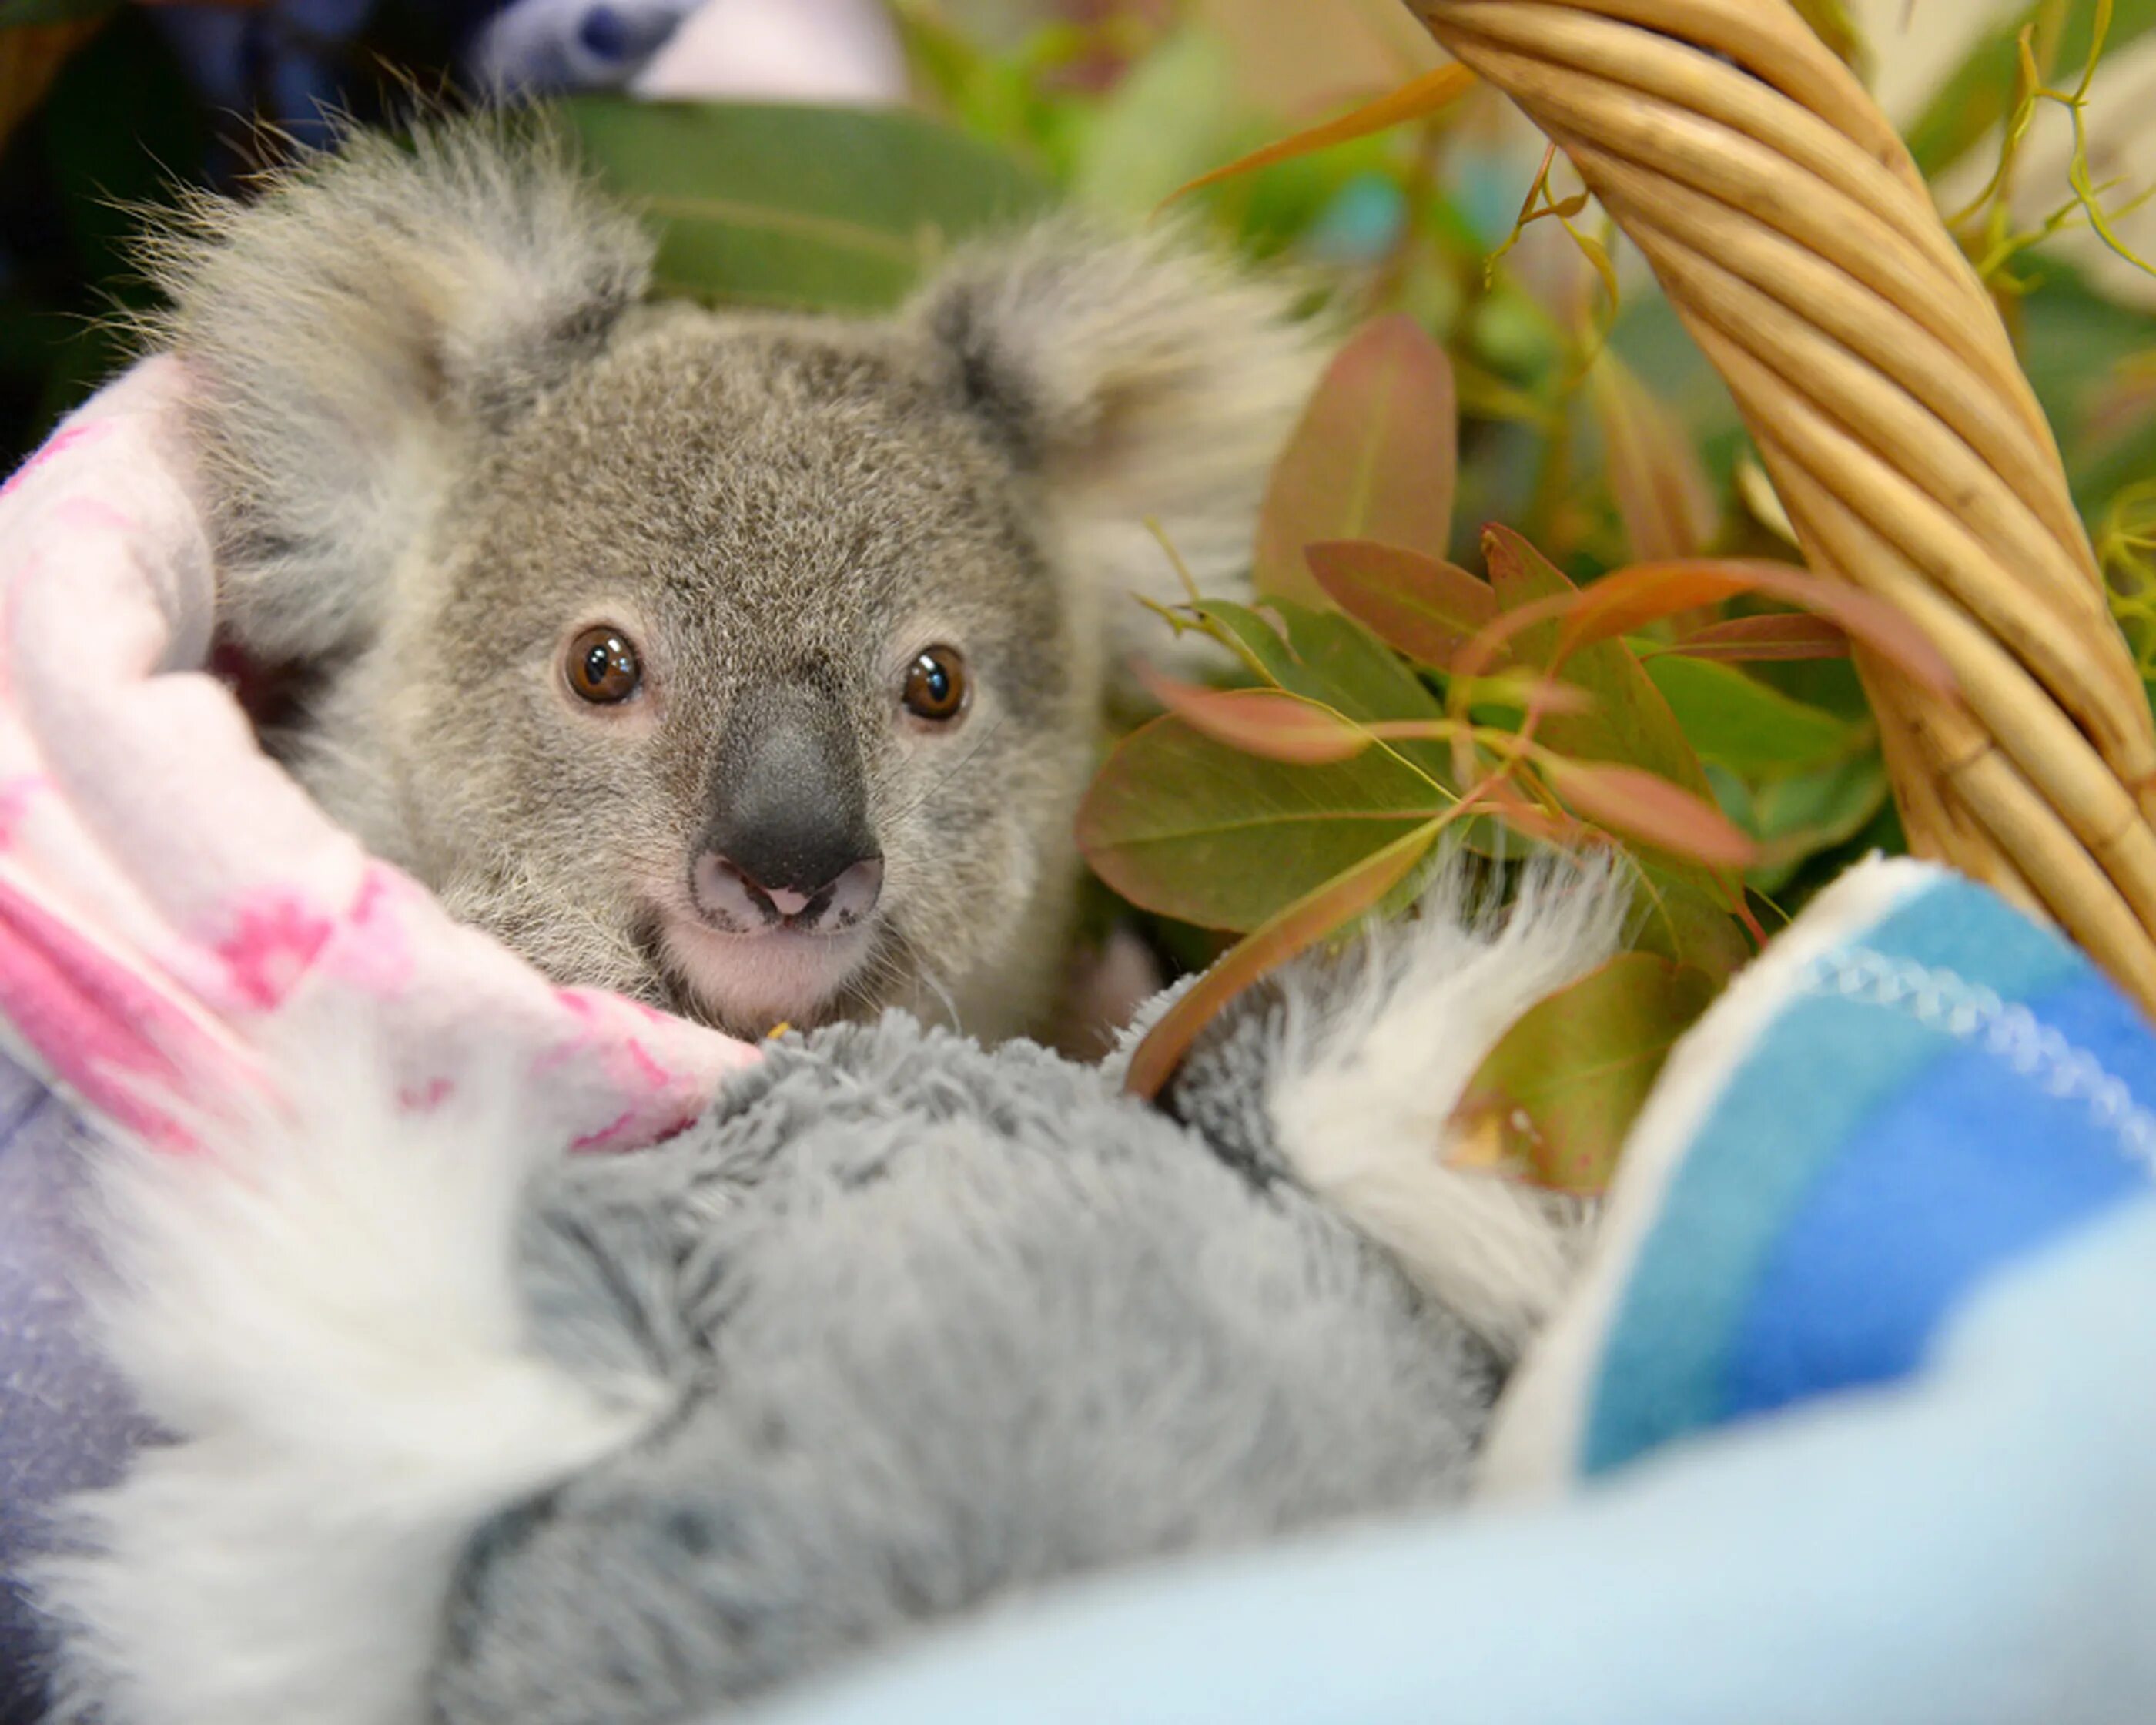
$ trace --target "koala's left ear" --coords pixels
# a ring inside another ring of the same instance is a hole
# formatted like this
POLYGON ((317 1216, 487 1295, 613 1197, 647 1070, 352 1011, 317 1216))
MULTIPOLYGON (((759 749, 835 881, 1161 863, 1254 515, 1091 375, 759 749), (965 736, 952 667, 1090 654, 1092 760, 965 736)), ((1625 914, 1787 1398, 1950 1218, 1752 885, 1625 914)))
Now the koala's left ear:
MULTIPOLYGON (((1170 601, 1182 597, 1171 566, 1144 523, 1155 518, 1201 585, 1216 593, 1241 586, 1248 572, 1256 516, 1270 470, 1317 378, 1322 355, 1317 331, 1291 316, 1291 294, 1281 284, 1256 280, 1174 234, 1118 238, 1063 218, 1011 239, 964 250, 922 293, 911 314, 961 396, 1024 467, 1039 475, 1073 553, 1105 593, 1132 589, 1170 601)), ((1143 621, 1137 607, 1111 598, 1111 621, 1143 621)))

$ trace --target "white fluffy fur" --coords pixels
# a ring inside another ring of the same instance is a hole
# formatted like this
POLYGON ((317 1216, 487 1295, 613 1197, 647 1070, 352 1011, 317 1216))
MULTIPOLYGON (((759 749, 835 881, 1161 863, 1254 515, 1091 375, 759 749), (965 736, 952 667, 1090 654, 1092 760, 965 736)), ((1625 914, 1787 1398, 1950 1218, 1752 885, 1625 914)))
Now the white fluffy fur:
POLYGON ((1187 595, 1153 528, 1157 526, 1201 590, 1220 596, 1246 587, 1251 533, 1268 475, 1323 367, 1324 327, 1293 318, 1294 281, 1282 271, 1247 275, 1170 223, 1141 234, 1119 234, 1068 217, 962 253, 926 289, 913 314, 978 377, 994 377, 988 393, 1034 445, 1064 547, 1091 590, 1106 599, 1117 649, 1173 657, 1176 650, 1158 624, 1127 595, 1177 604, 1187 595))
POLYGON ((1530 1007, 1604 961, 1614 952, 1631 898, 1630 875, 1606 862, 1566 859, 1532 866, 1514 906, 1502 916, 1475 910, 1459 871, 1448 869, 1424 902, 1420 919, 1374 935, 1365 988, 1341 1005, 1290 999, 1286 1035, 1269 1096, 1280 1145, 1301 1179, 1403 1262, 1428 1291, 1452 1307, 1504 1354, 1515 1357, 1567 1289, 1582 1206, 1526 1186, 1451 1166, 1450 1118, 1470 1078, 1506 1030, 1530 1007))
POLYGON ((49 1596, 79 1630, 64 1707, 110 1725, 402 1725, 418 1720, 452 1565, 480 1519, 634 1438, 655 1414, 659 1391, 644 1382, 591 1389, 530 1351, 511 1272, 512 1238, 526 1177, 548 1134, 529 1117, 510 1074, 467 1087, 429 1113, 406 1114, 384 1093, 380 1068, 353 1040, 316 1035, 284 1066, 302 1101, 201 1133, 216 1149, 179 1158, 116 1145, 105 1189, 112 1281, 99 1312, 111 1353, 175 1443, 143 1453, 125 1484, 81 1503, 80 1551, 52 1567, 49 1596))
POLYGON ((1843 875, 1735 980, 1707 1014, 1677 1045, 1630 1135, 1590 1251, 1563 1309, 1539 1336, 1502 1396, 1478 1465, 1478 1489, 1485 1497, 1522 1499, 1553 1497, 1572 1488, 1587 1408, 1586 1389, 1622 1293, 1678 1168, 1749 1046, 1788 1002, 1795 981, 1813 962, 1937 877, 1937 866, 1912 859, 1872 856, 1843 875))

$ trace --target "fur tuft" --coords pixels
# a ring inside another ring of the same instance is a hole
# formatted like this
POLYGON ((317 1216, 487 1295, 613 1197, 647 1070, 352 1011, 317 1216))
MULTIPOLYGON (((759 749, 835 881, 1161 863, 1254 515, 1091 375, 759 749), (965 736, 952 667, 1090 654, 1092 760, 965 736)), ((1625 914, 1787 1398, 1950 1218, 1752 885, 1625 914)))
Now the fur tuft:
POLYGON ((1509 908, 1481 902, 1460 864, 1448 865, 1422 901, 1417 920, 1378 928, 1358 953, 1360 986, 1350 988, 1292 968, 1280 980, 1286 1011, 1267 1097, 1280 1151, 1299 1179, 1391 1252, 1427 1291, 1460 1313, 1502 1356, 1515 1358, 1568 1286, 1584 1207, 1576 1202, 1448 1164, 1448 1123, 1469 1079, 1502 1034, 1532 1006, 1603 962, 1615 952, 1632 897, 1630 876, 1612 860, 1565 857, 1531 863, 1509 908))
POLYGON ((377 1062, 336 1037, 319 1037, 282 1064, 302 1102, 196 1129, 205 1151, 169 1157, 129 1143, 112 1146, 101 1191, 110 1283, 95 1301, 108 1352, 172 1441, 141 1453, 123 1484, 76 1504, 70 1550, 41 1578, 48 1603, 69 1632, 61 1717, 147 1725, 383 1725, 419 1718, 452 1570, 475 1525, 636 1437, 664 1399, 648 1380, 583 1383, 531 1348, 515 1274, 514 1239, 549 1135, 528 1118, 507 1073, 413 1111, 385 1096, 377 1062))
POLYGON ((1246 583, 1256 517, 1268 475, 1322 368, 1322 331, 1293 319, 1291 295, 1282 283, 1253 278, 1173 233, 1115 237, 1068 217, 963 253, 923 294, 911 316, 947 355, 955 386, 1001 439, 1045 480, 1082 576, 1113 605, 1109 622, 1127 635, 1145 626, 1145 614, 1122 596, 1130 590, 1168 603, 1185 597, 1170 562, 1145 522, 1154 520, 1202 589, 1221 593, 1246 583))
POLYGON ((463 433, 504 424, 565 373, 644 291, 652 248, 631 217, 593 193, 559 139, 529 123, 483 117, 422 125, 409 146, 363 131, 268 180, 259 200, 245 205, 202 194, 142 249, 146 270, 172 304, 150 332, 187 362, 197 386, 192 410, 220 550, 223 605, 241 640, 266 658, 311 657, 349 649, 377 626, 393 567, 438 501, 446 448, 463 433))

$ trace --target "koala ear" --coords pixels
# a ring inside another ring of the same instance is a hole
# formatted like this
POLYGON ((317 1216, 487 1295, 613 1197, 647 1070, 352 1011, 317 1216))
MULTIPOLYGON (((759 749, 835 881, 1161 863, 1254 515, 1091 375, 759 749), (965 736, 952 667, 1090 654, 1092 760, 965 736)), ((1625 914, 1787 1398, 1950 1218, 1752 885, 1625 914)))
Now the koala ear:
POLYGON ((1108 595, 1111 627, 1146 621, 1118 589, 1171 600, 1182 596, 1171 565, 1144 523, 1156 519, 1200 584, 1219 593, 1246 581, 1257 515, 1268 473, 1319 373, 1318 332, 1292 318, 1290 291, 1279 282, 1257 280, 1176 234, 1112 238, 1070 219, 1057 219, 1010 240, 962 253, 924 292, 913 313, 962 397, 1024 466, 1036 473, 1084 574, 1108 595))
POLYGON ((454 463, 454 444, 506 423, 596 346, 647 285, 651 246, 632 218, 599 198, 572 167, 565 145, 538 130, 494 119, 423 126, 408 149, 388 136, 360 134, 275 177, 251 204, 202 198, 144 248, 149 271, 172 303, 153 329, 192 374, 194 429, 220 552, 223 610, 242 644, 271 658, 310 658, 353 647, 372 632, 395 560, 423 528, 454 463))

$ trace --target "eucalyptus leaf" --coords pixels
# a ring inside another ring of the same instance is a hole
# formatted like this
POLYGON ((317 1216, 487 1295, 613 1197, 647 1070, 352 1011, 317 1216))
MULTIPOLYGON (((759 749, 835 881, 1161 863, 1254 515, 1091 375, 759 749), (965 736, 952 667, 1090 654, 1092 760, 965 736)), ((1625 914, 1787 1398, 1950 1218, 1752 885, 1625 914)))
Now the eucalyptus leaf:
MULTIPOLYGON (((1616 762, 1644 769, 1705 800, 1713 795, 1700 761, 1671 709, 1632 650, 1620 639, 1585 646, 1566 660, 1561 677, 1592 696, 1592 705, 1581 712, 1551 712, 1542 720, 1537 737, 1547 747, 1579 760, 1616 762)), ((1720 876, 1697 865, 1646 854, 1637 857, 1642 915, 1635 942, 1643 948, 1724 977, 1748 956, 1748 944, 1732 916, 1738 895, 1720 876)), ((1577 591, 1564 576, 1516 533, 1492 528, 1484 542, 1494 589, 1505 610, 1577 591)), ((1562 625, 1555 619, 1521 631, 1513 642, 1514 655, 1522 663, 1547 665, 1556 650, 1562 625)))
POLYGON ((1813 858, 1847 843, 1871 824, 1888 802, 1890 786, 1884 764, 1876 753, 1866 753, 1762 786, 1751 795, 1748 827, 1761 841, 1763 861, 1748 872, 1748 883, 1762 894, 1779 894, 1813 858))
POLYGON ((2076 501, 2086 513, 2097 513, 2119 488, 2156 472, 2156 422, 2121 437, 2095 436, 2090 424, 2092 408, 2103 398, 2106 384, 2123 363, 2156 349, 2156 321, 2144 310, 2122 305, 2101 295, 2070 265, 2047 254, 2042 260, 2041 284, 2024 300, 2020 310, 2022 357, 2030 382, 2050 422, 2057 429, 2076 501))
POLYGON ((1306 562, 1306 547, 1322 541, 1373 540, 1440 559, 1447 552, 1457 475, 1457 406, 1452 367, 1443 349, 1404 314, 1393 314, 1365 325, 1335 354, 1271 475, 1260 515, 1253 576, 1259 592, 1322 608, 1328 602, 1306 562))
POLYGON ((1447 809, 1453 798, 1395 755, 1378 748, 1331 766, 1291 766, 1250 755, 1200 734, 1182 718, 1171 716, 1143 726, 1117 747, 1089 792, 1078 819, 1079 843, 1095 870, 1116 891, 1147 910, 1206 927, 1248 932, 1447 809))
POLYGON ((1599 1194, 1615 1168, 1629 1130, 1677 1038, 1697 1020, 1717 992, 1715 978, 1698 969, 1637 952, 1623 953, 1530 1009, 1501 1040, 1468 1084, 1455 1121, 1455 1136, 1476 1147, 1474 1160, 1496 1168, 1516 1168, 1537 1183, 1578 1194, 1599 1194))
POLYGON ((1225 43, 1203 28, 1188 28, 1178 32, 1137 65, 1116 89, 1081 136, 1072 175, 1071 193, 1081 204, 1124 216, 1142 216, 1230 151, 1238 131, 1235 68, 1225 43))
POLYGON ((1732 665, 1664 654, 1645 662, 1646 673, 1669 704, 1678 722, 1701 757, 1748 775, 1775 774, 1809 768, 1847 754, 1865 735, 1863 727, 1792 699, 1732 665))
POLYGON ((880 310, 896 302, 958 240, 1014 223, 1047 204, 1047 188, 1010 160, 964 134, 912 113, 771 104, 648 103, 605 95, 567 100, 560 109, 582 152, 608 184, 641 205, 660 235, 657 271, 662 290, 709 301, 857 311, 880 310))
MULTIPOLYGON (((1326 703, 1348 717, 1367 723, 1441 718, 1443 704, 1403 661, 1362 624, 1342 613, 1314 610, 1287 600, 1269 600, 1266 608, 1281 621, 1277 629, 1262 613, 1228 601, 1205 599, 1194 608, 1254 674, 1291 693, 1326 703)), ((1387 745, 1440 784, 1454 788, 1450 749, 1435 739, 1401 739, 1387 745)))

